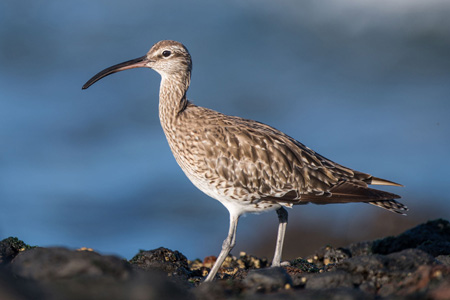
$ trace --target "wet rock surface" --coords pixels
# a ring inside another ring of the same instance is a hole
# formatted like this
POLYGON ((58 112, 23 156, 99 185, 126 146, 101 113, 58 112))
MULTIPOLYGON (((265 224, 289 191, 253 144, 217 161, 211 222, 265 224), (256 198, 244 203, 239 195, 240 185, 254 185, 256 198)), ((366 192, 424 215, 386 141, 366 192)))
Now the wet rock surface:
POLYGON ((228 256, 215 281, 201 284, 214 262, 214 257, 190 261, 181 253, 164 248, 140 252, 129 261, 114 256, 102 255, 86 249, 81 251, 62 248, 51 248, 31 247, 16 238, 7 238, 0 242, 0 299, 8 300, 37 299, 209 299, 450 299, 450 225, 448 221, 440 219, 419 225, 396 237, 389 237, 374 241, 355 243, 343 248, 323 247, 310 256, 293 260, 289 266, 270 268, 268 260, 241 253, 238 257, 228 256))

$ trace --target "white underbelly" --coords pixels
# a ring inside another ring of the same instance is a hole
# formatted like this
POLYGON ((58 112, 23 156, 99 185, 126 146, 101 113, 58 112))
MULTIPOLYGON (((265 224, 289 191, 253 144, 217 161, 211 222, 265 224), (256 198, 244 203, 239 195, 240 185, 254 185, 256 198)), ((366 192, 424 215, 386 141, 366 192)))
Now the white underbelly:
POLYGON ((238 199, 231 195, 239 194, 234 192, 234 188, 229 187, 225 188, 217 187, 217 184, 212 185, 205 179, 199 178, 199 176, 192 174, 188 171, 182 168, 185 174, 196 187, 207 195, 217 200, 223 204, 228 210, 231 214, 238 215, 242 215, 248 213, 262 213, 262 212, 275 210, 281 207, 281 205, 276 203, 271 203, 258 201, 258 199, 254 201, 249 200, 251 197, 243 197, 242 199, 238 199))

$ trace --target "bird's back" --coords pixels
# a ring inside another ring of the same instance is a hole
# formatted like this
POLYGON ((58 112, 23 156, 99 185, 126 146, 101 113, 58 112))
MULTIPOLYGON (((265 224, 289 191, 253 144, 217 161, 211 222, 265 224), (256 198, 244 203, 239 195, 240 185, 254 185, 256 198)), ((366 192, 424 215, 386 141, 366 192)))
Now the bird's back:
POLYGON ((189 178, 197 187, 207 194, 223 203, 237 203, 245 211, 255 211, 271 209, 280 205, 289 206, 311 202, 318 204, 358 202, 367 202, 400 213, 407 209, 395 200, 401 196, 386 192, 368 188, 368 184, 399 185, 389 181, 373 177, 368 174, 356 171, 338 164, 318 154, 299 142, 276 129, 260 122, 227 115, 189 103, 165 131, 170 146, 178 163, 189 178))

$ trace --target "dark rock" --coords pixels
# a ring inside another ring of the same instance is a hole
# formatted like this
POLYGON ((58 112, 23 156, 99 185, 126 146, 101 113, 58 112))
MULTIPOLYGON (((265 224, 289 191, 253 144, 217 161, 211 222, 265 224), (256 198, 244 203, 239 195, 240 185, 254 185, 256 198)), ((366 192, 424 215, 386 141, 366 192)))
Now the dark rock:
MULTIPOLYGON (((420 268, 437 266, 438 262, 429 254, 417 249, 407 249, 400 252, 390 254, 386 256, 380 255, 366 255, 354 257, 344 261, 335 267, 338 270, 347 272, 353 276, 360 275, 362 280, 358 288, 368 293, 377 294, 381 296, 386 296, 397 295, 400 287, 400 283, 406 280, 410 277, 412 272, 417 272, 420 268)), ((358 281, 353 281, 356 287, 358 285, 358 281)))
POLYGON ((248 273, 251 270, 239 269, 232 277, 233 280, 237 280, 241 281, 245 279, 247 277, 248 273))
MULTIPOLYGON (((450 268, 440 265, 431 266, 423 265, 413 272, 404 277, 402 280, 393 280, 380 287, 377 294, 383 297, 394 295, 398 297, 405 297, 412 298, 411 296, 416 296, 413 298, 420 299, 429 298, 425 296, 433 286, 442 286, 442 283, 446 282, 450 282, 450 268)), ((447 298, 440 298, 443 299, 450 299, 449 294, 447 294, 447 298)), ((440 299, 438 298, 430 298, 432 299, 440 299)))
POLYGON ((351 288, 329 288, 331 289, 317 290, 282 290, 275 294, 255 294, 249 295, 244 298, 247 300, 295 300, 299 299, 304 300, 370 300, 375 299, 375 296, 365 293, 357 289, 351 288))
POLYGON ((142 250, 130 260, 130 264, 134 267, 144 270, 158 270, 162 271, 166 273, 170 276, 181 276, 187 279, 190 273, 187 259, 184 255, 177 251, 173 251, 166 248, 161 247, 154 250, 144 251, 142 250))
POLYGON ((385 266, 387 260, 385 256, 379 255, 364 255, 350 258, 342 262, 336 267, 338 270, 342 270, 351 273, 356 274, 360 274, 366 277, 375 273, 380 270, 384 269, 384 264, 385 266))
POLYGON ((346 247, 346 248, 350 254, 351 257, 357 256, 366 255, 372 254, 373 241, 363 241, 365 242, 361 242, 353 243, 346 247))
POLYGON ((314 277, 320 270, 315 264, 311 263, 306 260, 301 258, 298 258, 292 261, 291 260, 291 265, 285 268, 288 273, 291 277, 292 281, 294 287, 304 287, 306 283, 308 278, 314 277))
POLYGON ((238 280, 217 280, 219 281, 208 282, 204 282, 193 290, 194 295, 196 300, 211 300, 209 299, 220 300, 229 299, 233 297, 239 298, 239 296, 244 288, 242 281, 238 280))
MULTIPOLYGON (((356 278, 361 281, 359 288, 360 290, 370 294, 376 294, 379 288, 384 284, 390 280, 385 266, 388 260, 385 256, 379 255, 363 255, 348 259, 342 262, 336 266, 336 271, 343 271, 352 274, 352 278, 356 278)), ((358 282, 354 282, 355 284, 358 282)))
POLYGON ((22 252, 16 256, 11 265, 11 269, 12 273, 23 278, 38 280, 49 280, 65 278, 71 278, 83 276, 99 276, 117 279, 127 279, 130 275, 131 268, 125 260, 112 256, 106 256, 90 251, 76 251, 63 248, 35 248, 30 250, 22 252))
POLYGON ((306 260, 301 258, 298 258, 290 262, 290 266, 299 270, 303 273, 303 272, 310 273, 315 273, 319 272, 319 268, 315 264, 311 263, 306 260))
POLYGON ((317 267, 321 268, 325 266, 337 263, 352 256, 349 250, 344 248, 334 248, 330 246, 326 246, 318 250, 315 254, 310 256, 307 258, 308 262, 314 263, 317 267))
POLYGON ((316 274, 302 273, 303 272, 295 273, 289 272, 289 274, 291 277, 292 283, 294 288, 304 288, 308 279, 316 276, 316 274))
POLYGON ((390 254, 386 256, 387 260, 385 264, 386 269, 390 272, 397 272, 395 271, 404 272, 413 272, 419 267, 423 265, 434 265, 438 262, 429 254, 425 252, 418 249, 407 249, 402 251, 390 254))
POLYGON ((448 221, 441 219, 437 219, 417 226, 395 237, 387 237, 379 240, 354 243, 346 247, 346 248, 352 257, 361 255, 380 254, 388 254, 410 248, 416 248, 426 252, 434 256, 450 254, 450 224, 448 221))
POLYGON ((436 260, 442 264, 448 266, 450 266, 450 255, 440 255, 436 257, 436 260))
POLYGON ((375 299, 375 296, 366 293, 360 290, 354 288, 348 287, 341 287, 337 288, 331 288, 320 290, 308 290, 300 291, 296 294, 298 297, 294 299, 323 300, 368 300, 375 299))
POLYGON ((388 237, 380 240, 374 241, 372 248, 373 253, 382 254, 388 254, 410 248, 416 248, 426 252, 435 257, 439 255, 450 255, 450 224, 448 221, 441 219, 437 219, 417 226, 403 233, 396 237, 388 237))
POLYGON ((348 287, 352 288, 360 285, 363 280, 363 275, 359 274, 354 275, 341 270, 329 272, 318 274, 307 279, 305 287, 307 289, 312 289, 319 290, 331 288, 348 287))
POLYGON ((450 291, 450 280, 445 280, 447 281, 442 281, 437 284, 436 285, 428 294, 429 299, 433 299, 440 300, 449 299, 450 291))
POLYGON ((0 300, 21 300, 32 299, 37 300, 44 299, 44 293, 37 283, 21 279, 13 276, 9 271, 4 268, 0 268, 0 300))
POLYGON ((86 251, 75 251, 62 248, 36 248, 21 253, 11 262, 9 269, 13 276, 22 280, 21 287, 35 283, 39 285, 31 288, 40 292, 44 295, 38 298, 35 294, 31 297, 27 297, 23 299, 65 299, 69 300, 82 299, 108 300, 131 299, 191 299, 190 292, 171 282, 164 273, 153 271, 146 272, 133 269, 127 261, 113 256, 104 256, 94 252, 86 251))
POLYGON ((260 269, 256 269, 249 271, 247 276, 243 282, 246 288, 252 291, 265 292, 269 292, 278 290, 286 287, 286 285, 292 286, 292 281, 288 273, 281 267, 272 267, 270 268, 260 269))
MULTIPOLYGON (((197 260, 190 263, 180 252, 161 248, 150 251, 142 251, 129 262, 114 256, 106 256, 93 252, 68 250, 63 248, 32 248, 15 238, 4 239, 0 244, 0 300, 19 300, 94 299, 98 300, 139 299, 270 299, 440 299, 449 299, 450 289, 449 222, 437 219, 415 227, 398 236, 379 240, 352 244, 345 248, 335 248, 328 246, 320 249, 306 260, 301 258, 291 261, 290 267, 258 269, 267 265, 267 261, 243 253, 239 258, 228 256, 215 281, 201 284, 209 269, 208 261, 197 260)), ((209 263, 216 259, 211 257, 209 263)))
POLYGON ((25 250, 33 248, 22 241, 15 237, 10 237, 0 241, 0 265, 3 265, 9 263, 19 252, 25 250))
POLYGON ((343 270, 351 273, 362 274, 366 276, 377 273, 384 272, 394 272, 396 271, 409 272, 413 271, 422 265, 433 265, 438 262, 430 255, 420 250, 414 249, 408 249, 403 251, 384 256, 380 255, 367 255, 354 257, 346 260, 336 266, 337 269, 343 270))

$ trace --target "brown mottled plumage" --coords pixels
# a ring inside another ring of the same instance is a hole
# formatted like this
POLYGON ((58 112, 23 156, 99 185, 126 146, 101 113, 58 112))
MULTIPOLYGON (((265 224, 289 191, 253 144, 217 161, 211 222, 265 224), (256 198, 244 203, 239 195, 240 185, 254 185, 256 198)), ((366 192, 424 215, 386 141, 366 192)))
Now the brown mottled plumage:
POLYGON ((338 164, 320 155, 299 142, 274 128, 256 121, 225 115, 209 109, 197 106, 188 101, 186 95, 190 82, 192 66, 190 54, 182 44, 174 41, 162 41, 155 44, 145 56, 113 66, 102 71, 89 80, 83 87, 84 90, 100 79, 118 71, 140 67, 152 68, 161 75, 159 114, 161 123, 171 149, 177 162, 190 180, 202 191, 221 202, 230 211, 230 226, 229 233, 222 246, 222 250, 206 281, 212 280, 225 258, 234 246, 238 219, 244 213, 276 210, 279 218, 279 229, 275 254, 272 266, 279 266, 287 219, 287 211, 282 207, 292 207, 292 205, 312 203, 319 204, 365 202, 402 214, 407 210, 406 206, 396 201, 400 196, 384 191, 368 188, 369 184, 402 186, 396 183, 353 170, 338 164))

